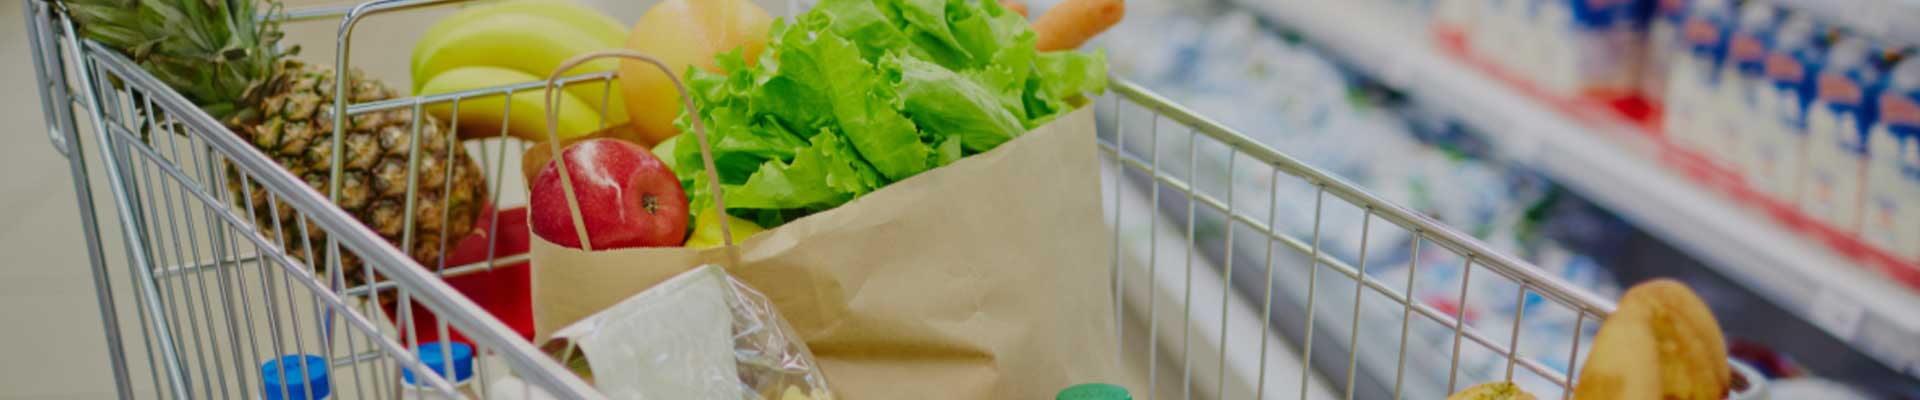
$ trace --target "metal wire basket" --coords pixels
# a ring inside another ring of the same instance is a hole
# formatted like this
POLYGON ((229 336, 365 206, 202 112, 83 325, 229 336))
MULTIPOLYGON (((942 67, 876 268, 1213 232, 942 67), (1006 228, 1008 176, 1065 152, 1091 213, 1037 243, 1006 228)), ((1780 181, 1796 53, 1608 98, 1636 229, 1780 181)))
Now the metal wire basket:
MULTIPOLYGON (((1469 384, 1493 380, 1524 381, 1541 396, 1567 398, 1583 344, 1614 305, 1412 210, 1397 206, 1116 77, 1114 92, 1097 100, 1115 247, 1114 298, 1122 357, 1148 386, 1143 398, 1437 398, 1469 384), (1449 312, 1408 295, 1420 279, 1412 265, 1402 277, 1375 276, 1369 269, 1369 253, 1380 254, 1382 232, 1400 232, 1390 244, 1412 253, 1443 251, 1462 265, 1460 281, 1457 304, 1468 303, 1469 285, 1510 285, 1518 304, 1498 327, 1465 322, 1464 308, 1449 312), (1523 346, 1521 319, 1555 308, 1573 323, 1572 335, 1523 346), (1323 223, 1358 216, 1358 252, 1323 247, 1323 223), (1568 356, 1563 366, 1537 361, 1543 347, 1568 356), (1279 217, 1286 209, 1310 216, 1311 225, 1279 217), (1302 188, 1311 197, 1289 199, 1279 193, 1302 188)), ((268 382, 287 379, 258 367, 284 355, 314 355, 325 361, 328 384, 309 393, 277 393, 277 398, 318 398, 321 390, 337 398, 399 398, 414 389, 449 396, 529 398, 534 389, 563 398, 599 398, 590 386, 442 279, 489 271, 525 260, 498 252, 500 234, 487 236, 483 261, 459 265, 422 265, 361 223, 118 53, 74 35, 72 23, 43 0, 23 1, 49 138, 72 172, 111 365, 120 398, 256 398, 268 382), (425 328, 441 339, 456 331, 472 342, 481 384, 455 387, 415 356, 421 335, 416 308, 439 317, 425 328), (335 268, 318 268, 293 254, 351 254, 370 267, 363 285, 348 288, 335 268), (329 236, 328 248, 296 252, 267 232, 319 229, 329 236), (258 227, 250 207, 257 202, 302 215, 299 227, 258 227), (508 375, 525 383, 514 393, 486 383, 508 375), (104 173, 106 193, 94 195, 93 173, 104 173), (224 183, 229 172, 249 186, 234 192, 224 183), (423 382, 402 384, 403 369, 423 382)), ((365 17, 386 11, 460 3, 455 0, 378 0, 354 6, 297 10, 277 17, 298 20, 340 18, 334 66, 346 74, 354 29, 365 17)), ((504 179, 527 144, 504 138, 465 145, 481 160, 495 206, 524 200, 502 192, 525 192, 519 179, 504 179)), ((540 89, 538 82, 361 104, 336 103, 345 116, 409 107, 417 117, 423 107, 540 89)), ((611 85, 610 73, 565 78, 569 85, 611 85)), ((1758 376, 1741 367, 1750 386, 1737 397, 1762 393, 1758 376)), ((475 224, 500 229, 499 212, 475 224)))

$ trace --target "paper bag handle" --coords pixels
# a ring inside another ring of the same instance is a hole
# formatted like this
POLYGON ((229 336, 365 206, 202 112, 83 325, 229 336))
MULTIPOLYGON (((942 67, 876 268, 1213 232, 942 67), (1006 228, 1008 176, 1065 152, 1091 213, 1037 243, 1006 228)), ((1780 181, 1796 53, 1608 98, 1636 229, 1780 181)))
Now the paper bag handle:
POLYGON ((564 72, 591 60, 612 57, 643 61, 657 68, 668 77, 679 94, 697 138, 716 212, 722 217, 720 227, 724 245, 731 248, 734 243, 730 230, 730 223, 726 222, 722 187, 704 125, 687 90, 679 77, 664 63, 658 59, 642 52, 622 49, 611 49, 591 52, 574 57, 564 62, 552 72, 546 80, 543 99, 545 107, 547 144, 560 177, 565 200, 571 216, 576 233, 584 250, 593 251, 584 223, 584 218, 571 183, 571 179, 557 133, 558 111, 557 81, 564 72))

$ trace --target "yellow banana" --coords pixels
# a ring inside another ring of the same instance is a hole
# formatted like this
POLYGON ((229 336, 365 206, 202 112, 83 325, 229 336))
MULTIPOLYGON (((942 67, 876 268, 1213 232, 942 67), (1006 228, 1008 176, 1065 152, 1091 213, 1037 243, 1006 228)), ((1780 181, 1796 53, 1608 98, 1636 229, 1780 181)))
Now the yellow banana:
MULTIPOLYGON (((568 0, 510 0, 499 2, 482 4, 467 8, 439 20, 426 31, 416 48, 436 48, 441 45, 437 42, 445 39, 453 29, 469 25, 475 21, 497 14, 519 14, 545 17, 568 24, 601 39, 601 44, 618 47, 625 41, 626 27, 605 14, 568 0)), ((419 72, 423 60, 416 52, 411 71, 419 72)), ((416 89, 425 82, 423 78, 415 82, 416 89)))
MULTIPOLYGON (((699 213, 695 218, 693 232, 683 245, 685 247, 699 249, 723 246, 724 239, 720 229, 720 217, 717 212, 710 210, 694 210, 699 213)), ((765 230, 753 222, 728 215, 724 217, 736 244, 743 241, 749 237, 765 230)))
MULTIPOLYGON (((450 69, 473 66, 488 66, 515 70, 543 79, 568 58, 591 51, 620 47, 619 43, 607 44, 603 35, 594 34, 571 23, 547 16, 525 13, 490 13, 447 24, 451 27, 437 31, 415 46, 413 79, 418 93, 422 93, 426 84, 450 69)), ((567 86, 567 92, 594 105, 593 110, 601 110, 604 102, 609 124, 625 123, 628 114, 615 82, 592 81, 567 86)), ((566 75, 613 71, 618 63, 610 58, 587 63, 567 71, 566 75)))
MULTIPOLYGON (((510 98, 499 94, 480 97, 462 98, 459 102, 457 120, 461 138, 496 137, 500 132, 503 113, 507 117, 509 134, 524 140, 542 142, 546 140, 546 111, 542 90, 534 89, 514 93, 510 98)), ((470 66, 450 69, 439 74, 421 88, 420 95, 441 94, 542 80, 545 78, 510 69, 484 66, 470 66)), ((562 140, 589 134, 601 127, 601 115, 588 103, 569 93, 560 93, 557 132, 562 140)), ((439 102, 424 107, 427 112, 446 121, 455 120, 453 102, 439 102)))

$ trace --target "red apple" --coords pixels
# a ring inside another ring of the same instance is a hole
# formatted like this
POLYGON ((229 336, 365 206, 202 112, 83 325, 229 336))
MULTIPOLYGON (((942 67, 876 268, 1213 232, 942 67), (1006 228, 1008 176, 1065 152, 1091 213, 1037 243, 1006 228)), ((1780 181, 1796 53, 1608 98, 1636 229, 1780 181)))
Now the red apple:
MULTIPOLYGON (((669 247, 682 245, 688 224, 688 200, 675 174, 659 159, 639 145, 616 139, 592 139, 573 144, 562 150, 589 238, 595 250, 641 247, 669 247)), ((548 163, 535 178, 530 193, 530 220, 533 233, 550 242, 573 248, 582 248, 567 203, 556 163, 548 163)))

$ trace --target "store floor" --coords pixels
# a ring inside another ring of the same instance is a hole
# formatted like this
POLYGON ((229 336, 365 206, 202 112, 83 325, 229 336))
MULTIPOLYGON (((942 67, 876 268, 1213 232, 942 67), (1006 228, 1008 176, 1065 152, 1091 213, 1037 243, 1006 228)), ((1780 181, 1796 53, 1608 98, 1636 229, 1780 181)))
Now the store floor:
POLYGON ((0 266, 0 319, 8 327, 0 330, 0 389, 0 399, 107 398, 112 396, 112 377, 107 373, 102 332, 66 160, 53 149, 45 133, 20 4, 15 2, 0 7, 0 76, 8 77, 0 82, 0 119, 13 129, 0 137, 0 169, 7 177, 0 180, 0 257, 8 261, 0 266))

